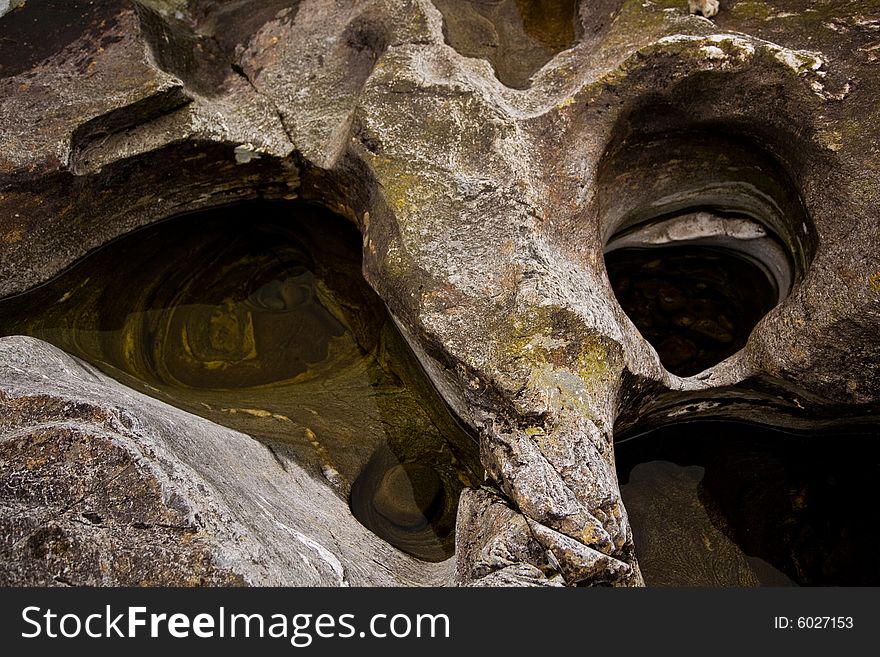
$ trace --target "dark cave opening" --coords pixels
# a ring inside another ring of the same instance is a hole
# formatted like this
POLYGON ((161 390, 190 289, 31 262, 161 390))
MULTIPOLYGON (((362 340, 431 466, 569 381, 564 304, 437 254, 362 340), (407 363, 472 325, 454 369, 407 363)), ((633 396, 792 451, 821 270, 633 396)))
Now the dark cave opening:
POLYGON ((874 485, 880 475, 880 433, 877 426, 795 433, 736 421, 701 421, 667 426, 618 443, 614 446, 621 493, 633 530, 637 556, 648 586, 859 586, 880 584, 880 571, 875 560, 880 547, 879 516, 874 485))

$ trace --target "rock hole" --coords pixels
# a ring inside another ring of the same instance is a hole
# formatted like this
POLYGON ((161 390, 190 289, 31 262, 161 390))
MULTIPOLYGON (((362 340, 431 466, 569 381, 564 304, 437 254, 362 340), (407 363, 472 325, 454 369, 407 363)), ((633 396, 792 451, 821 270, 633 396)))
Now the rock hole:
POLYGON ((459 427, 426 377, 381 302, 361 275, 361 234, 345 219, 313 204, 280 201, 240 203, 179 216, 131 233, 98 249, 49 282, 26 293, 0 301, 0 335, 24 334, 43 339, 89 362, 130 387, 257 438, 318 477, 325 478, 350 505, 356 518, 383 539, 422 560, 441 561, 453 555, 456 506, 462 488, 479 483, 481 470, 477 442, 459 427))
POLYGON ((94 525, 101 525, 104 519, 100 514, 93 512, 85 512, 80 515, 94 525))
POLYGON ((760 225, 743 218, 725 219, 708 211, 678 216, 660 224, 650 224, 639 231, 616 237, 606 248, 606 267, 612 287, 621 306, 642 334, 655 348, 662 364, 672 373, 690 377, 720 362, 744 347, 753 328, 764 315, 772 309, 790 288, 790 271, 779 246, 760 229, 760 225), (733 230, 724 228, 737 223, 752 233, 738 244, 733 230), (668 245, 661 240, 675 232, 677 226, 684 228, 679 239, 671 238, 668 245), (657 243, 653 239, 659 234, 664 235, 657 243), (688 224, 693 224, 693 232, 688 232, 688 224), (766 253, 769 260, 759 259, 766 253))
POLYGON ((648 586, 831 586, 878 585, 880 573, 875 557, 880 547, 880 537, 874 529, 880 517, 874 498, 874 483, 880 475, 880 431, 875 427, 797 433, 728 421, 703 421, 664 427, 616 444, 615 453, 621 493, 633 530, 636 553, 648 586))
POLYGON ((382 448, 375 453, 352 487, 351 508, 355 517, 379 536, 404 551, 427 561, 443 561, 454 553, 454 527, 458 498, 458 493, 449 495, 449 486, 442 473, 433 466, 422 462, 404 461, 390 450, 382 448))
POLYGON ((619 304, 645 339, 654 347, 662 364, 670 373, 690 377, 723 361, 746 346, 751 332, 765 315, 784 300, 806 272, 813 246, 811 232, 803 229, 809 222, 796 190, 779 162, 762 148, 743 137, 718 131, 679 131, 640 137, 627 136, 607 152, 601 168, 602 220, 606 271, 619 304))

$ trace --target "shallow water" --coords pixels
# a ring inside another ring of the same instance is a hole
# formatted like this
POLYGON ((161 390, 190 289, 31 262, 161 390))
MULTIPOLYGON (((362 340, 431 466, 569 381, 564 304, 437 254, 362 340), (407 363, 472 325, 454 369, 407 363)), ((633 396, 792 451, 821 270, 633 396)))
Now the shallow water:
POLYGON ((681 376, 690 376, 716 364, 745 346, 752 329, 763 316, 776 305, 777 292, 760 269, 751 263, 722 250, 697 246, 650 248, 621 248, 605 255, 609 278, 619 303, 641 333, 655 348, 662 363, 669 371, 681 376))
POLYGON ((453 555, 455 513, 461 488, 481 481, 477 443, 458 426, 425 376, 379 300, 361 276, 360 233, 345 220, 313 205, 294 202, 252 202, 181 216, 130 234, 96 251, 47 284, 18 297, 0 301, 0 334, 36 336, 88 361, 125 384, 174 405, 262 440, 279 458, 288 457, 327 480, 350 501, 354 516, 376 533, 408 553, 436 562, 453 555))
POLYGON ((615 445, 622 497, 632 525, 637 556, 648 586, 701 586, 880 585, 880 567, 875 559, 880 550, 880 512, 876 504, 876 483, 880 477, 880 429, 800 435, 732 422, 698 422, 664 428, 615 445))

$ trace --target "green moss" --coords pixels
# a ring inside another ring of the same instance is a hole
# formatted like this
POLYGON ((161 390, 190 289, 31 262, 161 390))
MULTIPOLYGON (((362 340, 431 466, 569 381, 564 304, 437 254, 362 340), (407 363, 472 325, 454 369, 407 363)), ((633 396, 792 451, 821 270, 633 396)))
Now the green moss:
POLYGON ((555 368, 576 368, 575 372, 587 382, 606 378, 608 374, 608 355, 610 344, 607 339, 586 328, 582 320, 571 311, 555 306, 533 307, 515 318, 507 331, 502 330, 507 357, 513 361, 525 361, 531 368, 549 365, 555 368))
POLYGON ((686 4, 676 2, 665 7, 657 2, 653 6, 645 7, 643 0, 630 0, 623 3, 619 12, 603 41, 603 50, 611 52, 619 48, 631 48, 650 43, 661 36, 666 30, 670 20, 673 16, 682 17, 687 11, 686 4), (674 7, 681 10, 681 15, 663 12, 664 8, 674 7))

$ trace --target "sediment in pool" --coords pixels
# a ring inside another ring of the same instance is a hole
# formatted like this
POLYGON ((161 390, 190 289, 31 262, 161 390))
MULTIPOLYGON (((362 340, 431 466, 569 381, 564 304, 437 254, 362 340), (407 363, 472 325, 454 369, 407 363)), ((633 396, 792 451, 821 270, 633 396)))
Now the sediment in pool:
POLYGON ((672 373, 682 376, 691 376, 720 362, 744 347, 754 326, 776 304, 777 292, 760 269, 746 259, 717 248, 698 246, 672 246, 661 248, 623 248, 606 254, 606 268, 617 299, 644 338, 654 346, 663 365, 672 373))

